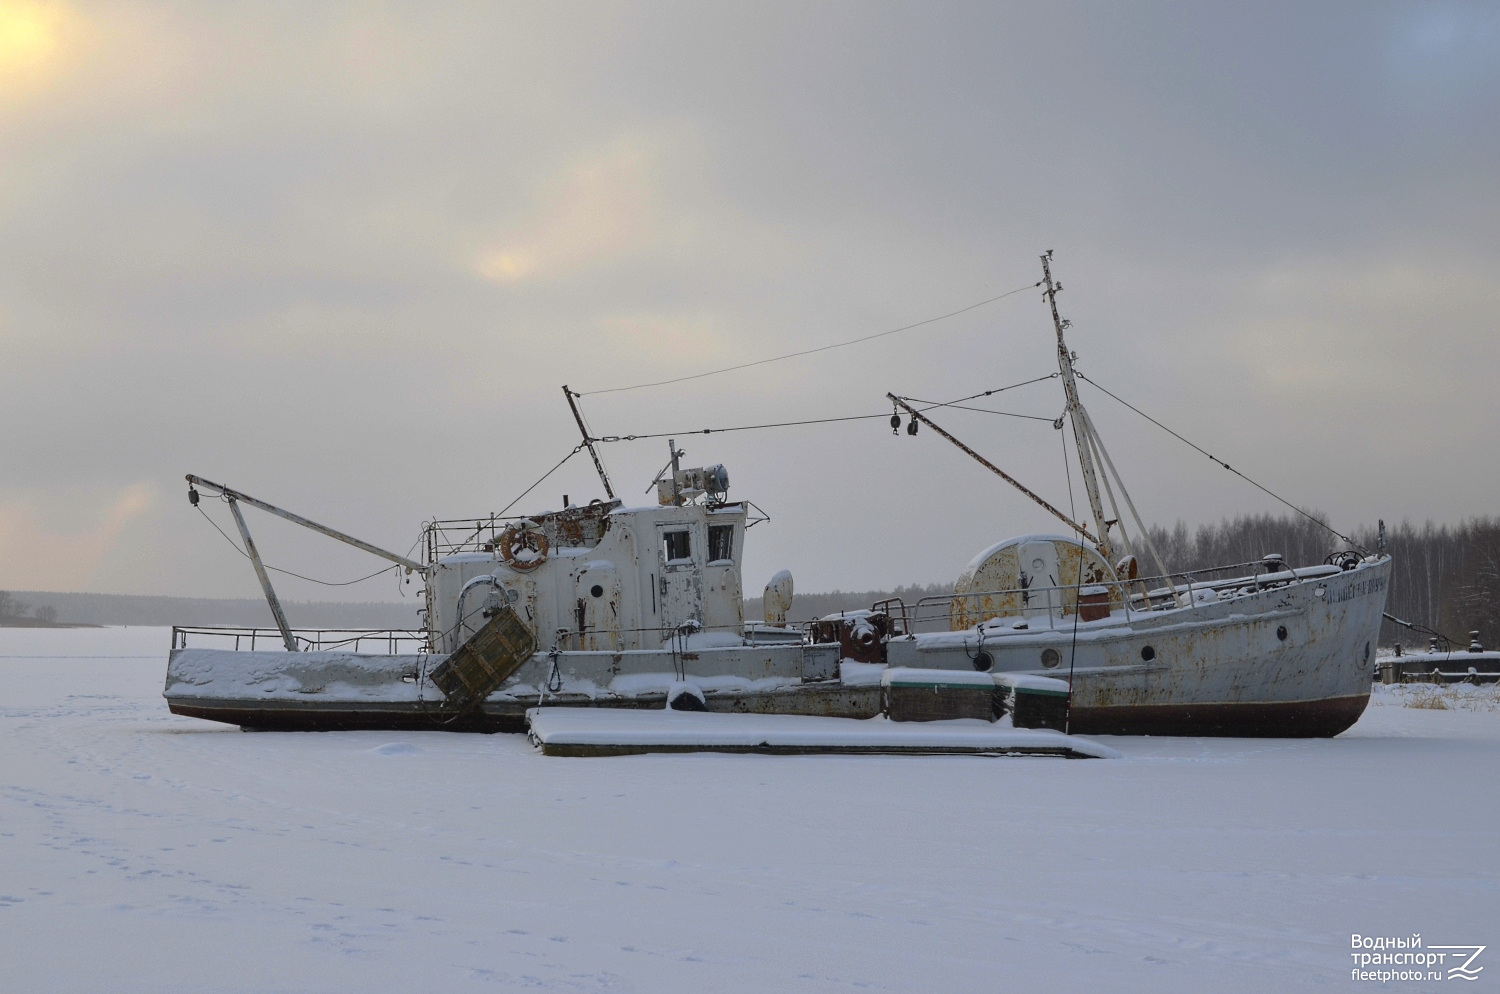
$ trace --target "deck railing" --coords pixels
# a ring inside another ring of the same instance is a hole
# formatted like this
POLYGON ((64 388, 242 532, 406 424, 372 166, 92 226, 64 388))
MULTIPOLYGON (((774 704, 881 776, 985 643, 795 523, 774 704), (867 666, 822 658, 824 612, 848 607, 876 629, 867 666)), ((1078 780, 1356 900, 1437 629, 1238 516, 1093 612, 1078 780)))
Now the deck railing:
MULTIPOLYGON (((338 650, 377 655, 413 654, 430 652, 428 633, 424 630, 308 629, 291 629, 301 651, 325 651, 338 650)), ((285 647, 280 630, 273 628, 214 627, 173 626, 171 648, 178 649, 191 647, 230 649, 241 651, 284 651, 285 647)))
POLYGON ((428 521, 424 526, 423 539, 425 562, 434 563, 445 556, 467 552, 481 552, 490 551, 507 525, 512 521, 521 520, 518 516, 503 517, 493 514, 487 517, 428 521))

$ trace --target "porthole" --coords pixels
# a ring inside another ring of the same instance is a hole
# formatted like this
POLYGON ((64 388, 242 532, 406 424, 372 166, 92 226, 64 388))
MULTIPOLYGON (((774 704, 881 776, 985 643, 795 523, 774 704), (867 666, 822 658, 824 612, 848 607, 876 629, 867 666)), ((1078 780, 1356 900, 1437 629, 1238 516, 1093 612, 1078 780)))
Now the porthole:
POLYGON ((972 658, 972 663, 975 670, 981 672, 987 672, 991 670, 993 666, 993 658, 989 652, 981 650, 972 658))
POLYGON ((1154 660, 1156 653, 1154 647, 1147 645, 1141 649, 1140 655, 1142 659, 1148 662, 1154 660))
POLYGON ((1370 642, 1366 642, 1364 646, 1363 659, 1365 663, 1369 663, 1371 652, 1370 642))
POLYGON ((602 597, 604 592, 601 585, 596 584, 591 587, 590 593, 592 597, 597 598, 602 597))
POLYGON ((1288 629, 1283 625, 1278 627, 1276 633, 1278 640, 1283 641, 1287 640, 1288 636, 1288 629))
POLYGON ((1060 665, 1061 659, 1061 653, 1055 648, 1049 648, 1043 650, 1041 657, 1042 665, 1047 668, 1055 668, 1060 665))

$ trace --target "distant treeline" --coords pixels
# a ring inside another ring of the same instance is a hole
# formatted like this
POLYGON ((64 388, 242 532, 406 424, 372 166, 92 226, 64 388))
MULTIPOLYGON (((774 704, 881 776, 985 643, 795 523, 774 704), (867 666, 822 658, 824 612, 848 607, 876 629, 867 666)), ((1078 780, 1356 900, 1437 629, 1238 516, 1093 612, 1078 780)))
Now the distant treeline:
MULTIPOLYGON (((1348 547, 1319 523, 1325 518, 1313 511, 1314 520, 1299 516, 1246 515, 1191 530, 1180 521, 1171 529, 1154 526, 1149 531, 1150 544, 1161 557, 1168 573, 1188 571, 1261 561, 1267 554, 1281 555, 1289 565, 1302 566, 1323 563, 1330 554, 1348 547)), ((1142 574, 1153 575, 1160 572, 1148 550, 1136 548, 1142 574)), ((1365 544, 1374 549, 1373 537, 1365 544)))
MULTIPOLYGON (((0 616, 0 624, 23 624, 32 617, 54 624, 275 627, 270 611, 264 599, 220 599, 56 592, 12 591, 0 593, 0 607, 6 607, 6 614, 0 616), (46 605, 33 611, 32 604, 46 605)), ((415 629, 421 626, 417 611, 422 602, 417 597, 403 603, 282 602, 290 625, 300 628, 415 629)))
MULTIPOLYGON (((1386 608, 1388 614, 1439 632, 1467 646, 1468 632, 1475 629, 1486 646, 1500 645, 1500 520, 1476 518, 1456 526, 1414 525, 1407 521, 1387 528, 1387 551, 1393 556, 1393 575, 1386 608)), ((1282 554, 1291 565, 1313 565, 1347 546, 1316 522, 1302 516, 1248 515, 1191 530, 1179 522, 1173 529, 1151 528, 1151 536, 1169 571, 1186 570, 1259 560, 1268 553, 1282 554)), ((1428 636, 1385 622, 1379 642, 1384 645, 1400 642, 1409 647, 1425 644, 1428 636)), ((1355 529, 1350 536, 1363 548, 1374 551, 1378 543, 1378 526, 1355 529)))
POLYGON ((26 625, 51 626, 57 623, 57 611, 52 605, 46 604, 35 607, 7 591, 0 590, 0 625, 26 625))
MULTIPOLYGON (((789 622, 798 623, 814 620, 843 611, 867 609, 876 601, 899 596, 911 607, 923 596, 950 596, 954 587, 950 584, 911 585, 884 591, 835 591, 824 593, 795 593, 788 617, 789 622)), ((760 621, 763 617, 763 598, 746 598, 745 617, 747 621, 760 621)))
MULTIPOLYGON (((1406 522, 1388 531, 1388 550, 1394 558, 1394 579, 1386 611, 1403 620, 1414 622, 1466 641, 1470 630, 1477 630, 1482 643, 1489 648, 1500 646, 1500 519, 1477 518, 1456 527, 1435 527, 1429 522, 1418 528, 1406 522)), ((1398 641, 1407 646, 1423 645, 1424 638, 1387 622, 1382 634, 1382 645, 1398 641)), ((1374 531, 1363 531, 1355 535, 1364 545, 1374 546, 1374 531)))
MULTIPOLYGON (((1405 522, 1387 528, 1387 551, 1393 556, 1393 576, 1385 611, 1399 618, 1442 633, 1466 646, 1470 630, 1477 630, 1486 647, 1500 647, 1500 519, 1477 518, 1456 526, 1415 525, 1405 522)), ((1256 562, 1273 552, 1293 566, 1317 565, 1348 546, 1316 521, 1300 516, 1249 515, 1191 529, 1180 522, 1171 528, 1151 527, 1150 538, 1169 573, 1256 562)), ((950 594, 951 583, 868 591, 795 594, 789 621, 802 622, 840 611, 863 608, 888 597, 902 597, 910 606, 921 597, 950 594)), ((1384 622, 1380 644, 1400 642, 1409 647, 1426 646, 1427 635, 1384 622)), ((1350 534, 1361 547, 1374 551, 1378 541, 1378 526, 1358 528, 1350 534)), ((762 618, 761 597, 746 599, 746 619, 762 618)), ((1139 549, 1143 575, 1159 572, 1149 553, 1139 549)))

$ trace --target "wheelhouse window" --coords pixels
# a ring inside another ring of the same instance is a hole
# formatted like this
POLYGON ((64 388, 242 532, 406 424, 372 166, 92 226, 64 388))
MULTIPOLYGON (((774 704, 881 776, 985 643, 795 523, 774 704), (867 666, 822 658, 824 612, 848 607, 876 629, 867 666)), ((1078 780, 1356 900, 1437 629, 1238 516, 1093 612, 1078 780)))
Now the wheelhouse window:
POLYGON ((708 550, 710 563, 727 563, 733 561, 734 525, 710 525, 708 529, 708 550))
POLYGON ((679 563, 690 562, 692 558, 691 549, 690 532, 685 530, 663 532, 663 549, 664 561, 668 563, 679 563))

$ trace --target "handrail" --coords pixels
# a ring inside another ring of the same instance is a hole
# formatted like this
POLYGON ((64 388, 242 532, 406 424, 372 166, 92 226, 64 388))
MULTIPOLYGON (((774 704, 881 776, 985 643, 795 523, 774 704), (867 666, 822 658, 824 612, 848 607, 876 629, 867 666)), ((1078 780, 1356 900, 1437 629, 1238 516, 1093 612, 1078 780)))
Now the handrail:
MULTIPOLYGON (((397 655, 402 650, 419 653, 431 653, 428 634, 425 630, 383 629, 290 629, 302 651, 324 651, 349 648, 355 652, 368 651, 363 644, 370 642, 377 646, 377 654, 397 655), (384 643, 385 653, 379 653, 378 648, 384 643)), ((173 626, 171 649, 189 648, 189 636, 233 641, 232 649, 236 651, 256 651, 258 643, 268 640, 279 647, 282 639, 280 629, 271 628, 225 626, 173 626)))

